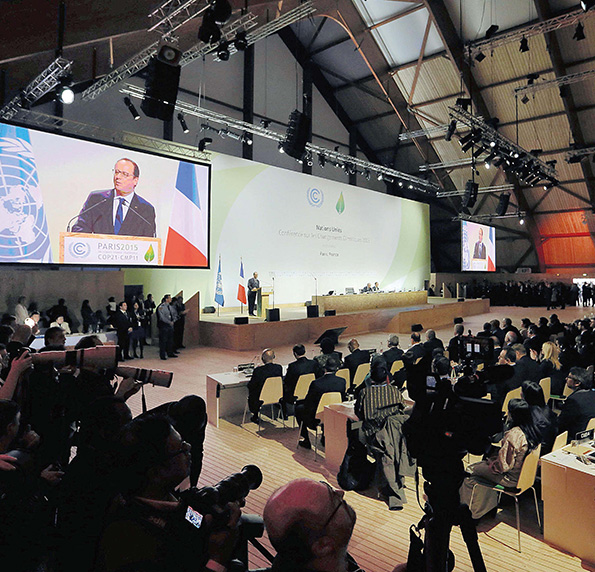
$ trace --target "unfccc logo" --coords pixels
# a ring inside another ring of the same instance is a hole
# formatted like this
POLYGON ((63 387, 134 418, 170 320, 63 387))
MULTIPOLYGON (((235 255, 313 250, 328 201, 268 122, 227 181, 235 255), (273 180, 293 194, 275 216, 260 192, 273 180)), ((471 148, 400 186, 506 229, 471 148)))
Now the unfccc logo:
POLYGON ((76 258, 83 258, 89 255, 90 249, 89 245, 85 242, 72 242, 69 247, 69 251, 72 256, 76 258))
POLYGON ((321 207, 324 201, 324 195, 322 190, 315 188, 309 188, 307 194, 307 199, 309 203, 312 207, 321 207))

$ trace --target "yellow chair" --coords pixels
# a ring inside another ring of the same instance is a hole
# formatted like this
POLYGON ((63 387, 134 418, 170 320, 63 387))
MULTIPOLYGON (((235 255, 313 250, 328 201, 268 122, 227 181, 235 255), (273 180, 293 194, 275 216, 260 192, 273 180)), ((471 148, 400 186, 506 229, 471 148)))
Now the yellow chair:
POLYGON ((344 378, 346 383, 346 388, 349 388, 350 384, 350 373, 348 369, 349 368, 343 368, 338 370, 335 374, 336 376, 344 378))
POLYGON ((586 430, 588 430, 595 429, 595 416, 593 419, 592 417, 587 425, 586 430))
POLYGON ((404 367, 404 362, 401 360, 398 360, 394 361, 391 367, 390 373, 394 375, 397 372, 403 369, 404 367))
POLYGON ((555 440, 552 448, 552 452, 557 450, 563 447, 567 444, 568 438, 568 431, 564 431, 564 432, 558 435, 555 440))
MULTIPOLYGON (((315 461, 317 458, 317 454, 319 434, 319 430, 324 423, 324 410, 327 405, 342 403, 342 394, 339 392, 327 392, 322 395, 317 408, 315 419, 319 421, 316 427, 315 448, 315 461)), ((303 422, 301 423, 298 435, 298 444, 300 438, 303 422)))
MULTIPOLYGON (((274 408, 275 404, 279 404, 280 399, 283 397, 283 381, 281 376, 277 376, 275 377, 270 377, 266 379, 262 388, 260 396, 260 400, 263 401, 261 408, 267 405, 271 405, 271 418, 276 419, 273 417, 274 413, 274 408)), ((246 402, 242 425, 245 421, 245 419, 248 408, 248 402, 246 402)), ((258 431, 260 431, 260 422, 261 416, 259 410, 258 417, 258 431)), ((283 418, 283 425, 285 428, 285 422, 283 418)))
POLYGON ((545 402, 546 405, 549 402, 551 394, 551 377, 545 377, 547 378, 542 378, 539 383, 543 391, 545 402))
POLYGON ((301 400, 305 399, 309 388, 315 377, 314 373, 300 375, 297 381, 296 386, 294 392, 294 396, 296 400, 301 400))
POLYGON ((370 371, 370 363, 368 362, 359 365, 355 373, 353 382, 352 387, 358 387, 364 380, 366 376, 370 371))
POLYGON ((521 398, 522 396, 522 391, 521 387, 515 389, 508 392, 505 397, 502 408, 502 413, 507 414, 508 412, 508 407, 510 400, 517 398, 521 398))
POLYGON ((515 502, 517 531, 518 537, 519 552, 521 552, 520 518, 518 497, 530 488, 533 492, 538 523, 541 529, 541 522, 536 492, 534 486, 536 478, 538 465, 541 449, 541 445, 539 445, 529 453, 528 453, 523 462, 518 482, 516 487, 512 488, 482 480, 475 483, 469 504, 472 504, 475 488, 478 486, 491 489, 501 494, 505 494, 514 498, 515 502))

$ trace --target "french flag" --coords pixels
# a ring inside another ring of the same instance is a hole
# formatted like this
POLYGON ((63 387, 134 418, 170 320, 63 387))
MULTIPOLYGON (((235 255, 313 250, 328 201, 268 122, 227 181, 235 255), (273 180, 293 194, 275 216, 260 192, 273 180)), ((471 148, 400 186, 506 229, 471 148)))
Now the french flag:
POLYGON ((243 304, 247 304, 246 292, 244 284, 244 275, 243 262, 241 259, 239 278, 238 290, 237 295, 237 300, 243 304))
POLYGON ((489 227, 488 237, 487 258, 487 271, 493 272, 496 270, 495 259, 496 248, 495 241, 495 227, 489 227))
POLYGON ((206 181, 198 181, 195 166, 180 160, 178 171, 169 227, 167 235, 163 265, 168 266, 193 266, 204 267, 208 266, 207 251, 207 194, 206 181))

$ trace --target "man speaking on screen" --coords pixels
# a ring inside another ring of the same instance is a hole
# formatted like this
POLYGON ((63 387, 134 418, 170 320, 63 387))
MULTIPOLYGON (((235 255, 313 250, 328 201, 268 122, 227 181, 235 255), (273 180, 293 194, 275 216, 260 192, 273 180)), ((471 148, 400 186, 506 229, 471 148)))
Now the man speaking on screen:
POLYGON ((483 229, 479 227, 478 234, 478 240, 475 244, 473 258, 478 259, 486 259, 486 246, 483 242, 483 229))
POLYGON ((122 158, 115 165, 113 172, 113 189, 91 192, 81 210, 71 232, 81 233, 110 234, 128 236, 152 237, 156 236, 155 209, 151 204, 136 193, 135 189, 139 181, 140 171, 138 165, 130 159, 122 158))

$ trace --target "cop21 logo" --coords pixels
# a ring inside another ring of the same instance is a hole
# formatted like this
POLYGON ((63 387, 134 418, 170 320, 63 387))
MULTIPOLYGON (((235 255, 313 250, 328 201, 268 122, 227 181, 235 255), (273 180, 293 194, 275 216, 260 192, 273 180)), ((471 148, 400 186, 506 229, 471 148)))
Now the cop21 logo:
POLYGON ((322 190, 315 188, 309 188, 307 192, 307 199, 310 206, 320 208, 324 202, 324 194, 322 190))

